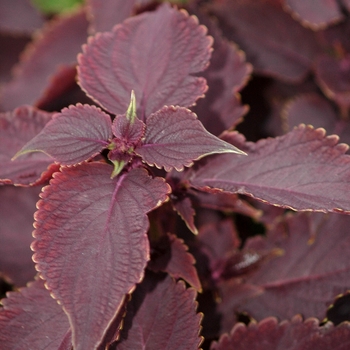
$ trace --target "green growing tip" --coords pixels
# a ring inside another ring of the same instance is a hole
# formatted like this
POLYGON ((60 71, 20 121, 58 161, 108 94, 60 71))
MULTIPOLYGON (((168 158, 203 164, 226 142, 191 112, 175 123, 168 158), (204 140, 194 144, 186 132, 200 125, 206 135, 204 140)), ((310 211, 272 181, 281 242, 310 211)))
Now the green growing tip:
POLYGON ((126 112, 126 117, 130 122, 132 124, 134 123, 136 116, 136 99, 135 94, 133 89, 131 92, 131 94, 130 103, 128 108, 126 112))
POLYGON ((112 179, 118 175, 119 175, 119 173, 123 170, 124 166, 126 163, 123 161, 112 161, 114 167, 113 171, 111 175, 111 179, 112 179))

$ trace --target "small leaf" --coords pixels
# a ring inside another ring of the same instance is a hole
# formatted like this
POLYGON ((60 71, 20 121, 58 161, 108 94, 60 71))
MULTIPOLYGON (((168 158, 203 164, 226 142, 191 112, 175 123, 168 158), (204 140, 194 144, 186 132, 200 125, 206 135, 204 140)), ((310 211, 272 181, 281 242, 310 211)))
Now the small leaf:
POLYGON ((120 309, 126 294, 131 292, 137 283, 142 280, 145 267, 149 258, 149 245, 146 233, 149 225, 146 213, 158 206, 168 198, 169 186, 160 178, 151 178, 145 169, 136 169, 110 180, 112 166, 102 163, 92 162, 79 165, 75 167, 62 167, 61 172, 56 173, 49 186, 44 188, 41 199, 38 203, 34 235, 35 240, 32 246, 34 253, 33 260, 37 263, 36 267, 40 274, 46 281, 47 287, 64 308, 69 318, 72 329, 74 350, 96 348, 102 340, 110 324, 120 309))
POLYGON ((349 323, 344 323, 336 328, 330 322, 321 327, 319 325, 319 320, 314 318, 309 318, 303 322, 301 316, 299 315, 293 317, 291 321, 283 321, 279 323, 276 318, 272 317, 266 318, 258 323, 251 323, 247 326, 241 323, 236 324, 230 333, 222 335, 218 342, 213 342, 210 348, 212 350, 264 350, 279 349, 298 350, 302 349, 333 350, 346 350, 350 345, 350 327, 349 323))
POLYGON ((196 314, 196 293, 194 289, 186 289, 182 281, 175 283, 169 276, 162 281, 153 274, 149 274, 133 293, 132 298, 127 307, 127 313, 121 333, 121 337, 118 343, 117 348, 121 350, 140 349, 198 349, 202 340, 199 335, 200 329, 201 314, 196 314))
POLYGON ((29 141, 40 133, 45 126, 51 119, 53 113, 48 113, 29 106, 23 106, 16 109, 12 112, 4 113, 0 114, 0 161, 1 165, 0 172, 0 183, 13 184, 26 186, 27 185, 34 185, 45 181, 50 178, 53 171, 57 170, 57 166, 52 165, 53 159, 44 154, 29 154, 16 161, 11 161, 12 156, 17 152, 29 141))
POLYGON ((215 155, 196 164, 196 169, 190 169, 188 176, 190 182, 194 187, 203 189, 207 187, 221 189, 225 191, 250 195, 274 205, 286 207, 296 210, 332 211, 336 212, 343 211, 350 212, 350 199, 348 195, 350 188, 350 156, 344 154, 348 149, 347 145, 338 143, 337 135, 325 136, 324 129, 314 129, 310 126, 301 125, 282 137, 259 140, 256 144, 250 142, 242 143, 241 135, 236 133, 227 133, 225 138, 234 142, 239 147, 247 151, 249 157, 237 157, 229 154, 225 155, 215 155))
POLYGON ((94 106, 84 105, 79 104, 76 106, 72 106, 63 109, 61 113, 55 114, 52 119, 38 135, 24 146, 15 156, 15 158, 27 153, 40 151, 50 155, 55 161, 64 165, 73 165, 87 160, 98 154, 104 148, 108 146, 107 140, 112 137, 111 120, 109 116, 98 108, 94 106))
POLYGON ((163 167, 167 172, 174 168, 179 171, 183 170, 185 166, 190 167, 194 161, 211 154, 218 153, 227 153, 246 154, 237 148, 218 138, 206 131, 196 115, 186 108, 180 107, 166 106, 148 117, 146 123, 146 130, 143 141, 143 145, 135 150, 143 159, 148 165, 155 165, 160 168, 163 167))
POLYGON ((7 298, 2 300, 3 308, 0 309, 0 343, 2 349, 20 350, 25 349, 51 349, 70 350, 72 345, 70 328, 67 316, 62 309, 50 295, 49 291, 45 289, 43 280, 32 282, 26 288, 21 288, 19 292, 11 292, 7 294, 7 298))
POLYGON ((78 80, 80 85, 93 99, 110 112, 114 114, 121 114, 125 112, 130 95, 130 91, 134 89, 137 99, 138 117, 144 121, 147 116, 155 112, 165 105, 172 105, 191 106, 206 90, 206 83, 205 79, 193 76, 206 68, 210 60, 212 39, 206 35, 206 28, 198 25, 198 21, 195 17, 191 17, 184 11, 178 11, 165 2, 155 12, 146 12, 128 19, 120 25, 115 26, 112 32, 100 33, 89 40, 88 44, 83 47, 83 54, 79 55, 78 80))

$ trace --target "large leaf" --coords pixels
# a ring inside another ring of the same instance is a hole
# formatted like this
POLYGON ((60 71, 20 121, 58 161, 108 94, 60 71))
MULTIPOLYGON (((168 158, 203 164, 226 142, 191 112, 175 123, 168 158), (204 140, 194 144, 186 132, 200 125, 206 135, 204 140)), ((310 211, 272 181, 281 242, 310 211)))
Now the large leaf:
POLYGON ((160 168, 163 167, 167 172, 174 168, 179 171, 183 170, 185 166, 190 167, 194 161, 213 153, 228 153, 245 154, 235 147, 223 141, 206 131, 196 115, 186 108, 180 107, 166 106, 148 117, 146 123, 146 131, 144 137, 142 146, 136 149, 136 153, 142 156, 143 160, 150 165, 154 165, 160 168))
POLYGON ((20 350, 25 349, 51 349, 70 350, 72 345, 70 328, 67 316, 59 305, 50 295, 49 291, 44 288, 44 281, 40 281, 31 282, 27 287, 23 288, 18 292, 11 292, 7 294, 7 298, 2 300, 3 307, 0 311, 0 343, 2 349, 20 350))
POLYGON ((258 237, 249 239, 244 248, 260 252, 277 248, 283 251, 283 255, 271 259, 263 264, 251 276, 240 282, 232 285, 225 283, 221 286, 223 300, 220 308, 224 315, 224 323, 226 331, 232 324, 233 310, 240 311, 246 311, 258 320, 273 315, 281 319, 290 318, 299 312, 306 317, 316 317, 322 320, 326 315, 327 307, 332 304, 336 296, 347 291, 350 274, 350 265, 348 257, 350 253, 350 243, 349 232, 350 216, 331 213, 327 215, 319 213, 299 213, 289 215, 285 220, 281 221, 267 233, 267 238, 258 237), (249 295, 244 288, 256 292, 249 295))
POLYGON ((319 47, 314 34, 312 31, 303 27, 284 11, 279 0, 246 0, 238 1, 224 0, 219 2, 215 2, 213 6, 214 13, 221 19, 220 24, 225 24, 229 26, 224 29, 224 34, 230 39, 237 43, 247 56, 247 60, 253 64, 255 71, 271 76, 294 82, 298 82, 305 77, 311 68, 315 56, 319 51, 319 47))
POLYGON ((199 336, 201 315, 196 313, 196 292, 192 289, 186 289, 183 282, 175 283, 169 276, 162 281, 152 274, 139 285, 127 307, 127 313, 124 326, 121 332, 121 338, 116 348, 121 350, 138 349, 198 349, 201 342, 201 337, 199 336))
POLYGON ((83 47, 83 54, 79 56, 78 76, 80 85, 88 94, 110 112, 117 114, 123 114, 127 108, 131 90, 135 90, 139 118, 143 120, 150 114, 158 110, 165 105, 175 105, 188 106, 193 104, 206 90, 206 80, 191 75, 203 71, 207 66, 210 58, 212 39, 206 35, 206 30, 203 26, 199 26, 196 18, 188 16, 186 12, 172 9, 169 4, 164 4, 154 12, 145 13, 129 19, 114 28, 112 32, 98 34, 83 47))
POLYGON ((350 211, 350 201, 348 196, 350 173, 350 157, 344 154, 349 147, 344 144, 338 144, 338 137, 334 135, 325 137, 324 129, 314 129, 310 126, 302 125, 285 135, 274 139, 261 140, 255 144, 249 142, 244 144, 244 138, 240 135, 235 133, 227 134, 227 138, 248 153, 248 157, 235 156, 230 154, 213 156, 203 161, 198 165, 198 169, 190 169, 188 176, 193 186, 200 188, 208 187, 221 189, 227 191, 250 195, 268 202, 272 204, 299 210, 336 211, 350 211))
POLYGON ((29 281, 33 279, 36 273, 32 259, 32 252, 30 249, 30 245, 33 240, 32 234, 34 217, 33 217, 39 197, 40 188, 36 187, 30 188, 25 188, 10 186, 0 186, 0 272, 18 287, 24 286, 29 281))
POLYGON ((112 123, 110 117, 95 106, 84 105, 78 104, 79 105, 63 109, 61 113, 55 114, 52 119, 39 134, 27 143, 16 155, 17 158, 24 154, 41 151, 52 157, 55 161, 64 165, 73 165, 89 159, 96 155, 108 145, 108 139, 112 137, 112 123))
POLYGON ((51 176, 51 174, 57 167, 49 165, 53 163, 51 158, 44 154, 29 154, 16 161, 10 159, 30 140, 39 134, 46 124, 50 121, 52 114, 38 110, 29 106, 23 106, 11 112, 0 114, 0 164, 1 162, 0 175, 0 183, 9 183, 19 185, 32 185, 43 181, 51 176))
POLYGON ((326 324, 320 328, 318 319, 310 318, 303 322, 301 316, 297 315, 290 321, 283 321, 279 324, 276 318, 270 317, 265 319, 258 323, 251 323, 247 326, 241 323, 236 325, 232 330, 230 334, 225 334, 221 336, 219 341, 212 343, 210 350, 267 350, 278 349, 299 350, 304 349, 331 350, 345 350, 349 348, 350 344, 350 327, 349 323, 344 323, 336 328, 330 323, 326 324))
MULTIPOLYGON (((58 74, 61 74, 63 67, 67 68, 76 65, 76 57, 81 48, 81 45, 86 41, 88 24, 84 12, 79 12, 75 14, 54 20, 47 25, 36 38, 27 48, 21 57, 22 59, 15 71, 13 79, 3 87, 1 98, 1 104, 4 110, 11 110, 23 104, 37 104, 46 91, 51 85, 51 95, 53 90, 51 83, 55 83, 54 77, 58 74)), ((60 86, 55 85, 55 92, 61 92, 60 86)), ((74 75, 71 82, 74 83, 74 75)))
POLYGON ((35 240, 32 247, 35 253, 33 259, 37 264, 37 268, 53 295, 62 305, 68 315, 72 328, 74 349, 96 348, 100 342, 122 304, 125 294, 131 292, 136 283, 140 282, 143 276, 143 272, 149 258, 149 246, 146 234, 148 227, 148 221, 146 213, 166 200, 169 188, 161 178, 151 179, 145 169, 135 169, 114 179, 110 178, 113 168, 109 165, 101 163, 84 163, 72 168, 62 168, 62 172, 56 173, 49 186, 44 188, 35 218, 35 240))

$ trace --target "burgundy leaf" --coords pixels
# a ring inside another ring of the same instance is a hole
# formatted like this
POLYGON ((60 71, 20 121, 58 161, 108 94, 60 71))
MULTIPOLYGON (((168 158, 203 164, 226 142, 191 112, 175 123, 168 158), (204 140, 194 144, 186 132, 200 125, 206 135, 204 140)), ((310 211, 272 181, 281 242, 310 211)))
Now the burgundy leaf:
POLYGON ((87 0, 88 5, 87 8, 89 16, 91 22, 90 27, 90 31, 94 33, 98 32, 111 31, 115 25, 120 23, 133 14, 135 6, 139 4, 150 2, 150 0, 127 0, 129 1, 121 0, 87 0))
POLYGON ((209 17, 198 13, 200 22, 208 27, 208 33, 214 37, 213 52, 209 67, 203 72, 203 76, 207 81, 209 88, 204 99, 200 99, 192 109, 198 116, 200 120, 208 131, 215 135, 218 135, 225 130, 230 128, 240 122, 243 115, 248 111, 248 107, 241 104, 239 91, 246 85, 252 71, 252 66, 245 61, 245 54, 237 46, 223 38, 221 33, 215 24, 209 17))
POLYGON ((0 341, 2 349, 20 350, 25 349, 51 349, 70 350, 72 346, 70 328, 68 318, 56 301, 50 295, 49 291, 45 289, 43 280, 32 282, 26 288, 21 288, 19 292, 11 292, 7 294, 7 298, 2 300, 3 307, 0 311, 0 341))
POLYGON ((199 233, 198 232, 194 221, 195 211, 193 207, 191 199, 188 197, 183 197, 177 198, 172 194, 171 198, 173 207, 181 217, 184 221, 189 230, 195 234, 199 233))
POLYGON ((174 168, 179 171, 183 170, 185 166, 190 167, 194 161, 213 153, 228 153, 245 154, 237 148, 223 141, 206 131, 196 115, 186 108, 180 107, 166 106, 148 117, 146 123, 146 130, 143 141, 143 146, 136 148, 136 153, 140 155, 147 164, 156 166, 159 168, 163 167, 167 172, 174 168))
POLYGON ((350 216, 338 214, 301 213, 289 216, 267 233, 267 238, 252 238, 247 241, 245 249, 256 249, 258 245, 260 251, 276 248, 283 250, 284 254, 267 261, 250 277, 245 280, 244 285, 259 289, 259 293, 249 296, 245 293, 244 301, 236 291, 223 285, 223 301, 220 307, 224 314, 224 318, 230 318, 230 310, 245 311, 249 312, 255 319, 260 320, 272 314, 280 319, 289 318, 298 313, 302 313, 306 317, 315 317, 323 319, 327 308, 338 294, 343 293, 349 288, 347 282, 350 277, 350 266, 348 257, 350 250, 350 242, 348 231, 350 216))
POLYGON ((247 326, 241 323, 235 325, 230 334, 226 334, 222 335, 218 342, 212 343, 210 350, 265 350, 278 349, 299 350, 304 349, 331 350, 345 350, 349 348, 350 344, 350 327, 349 323, 344 323, 336 328, 329 322, 320 328, 318 319, 310 318, 303 322, 301 316, 297 315, 289 321, 283 321, 279 324, 277 319, 272 317, 266 318, 258 323, 251 323, 247 326))
POLYGON ((127 314, 125 320, 125 324, 121 332, 121 338, 117 345, 118 350, 131 349, 198 349, 202 340, 199 335, 200 329, 201 314, 196 314, 196 293, 194 289, 186 289, 182 281, 175 283, 169 276, 162 281, 151 274, 152 279, 146 277, 144 281, 137 287, 127 308, 127 314))
POLYGON ((300 21, 304 26, 309 27, 315 30, 318 30, 335 23, 341 21, 344 17, 342 13, 337 0, 318 0, 316 7, 314 0, 284 0, 285 6, 287 10, 292 12, 292 16, 300 21))
POLYGON ((315 55, 320 51, 314 33, 310 30, 303 27, 298 23, 292 19, 290 15, 284 12, 279 0, 247 0, 239 1, 223 0, 218 2, 213 7, 214 13, 221 19, 220 23, 229 25, 224 32, 227 37, 235 42, 245 51, 248 61, 252 63, 256 71, 266 75, 294 82, 298 82, 306 76, 312 65, 315 55))
POLYGON ((32 234, 34 217, 33 217, 39 197, 40 188, 22 188, 10 186, 1 186, 0 190, 0 269, 1 273, 17 286, 23 286, 29 281, 33 279, 36 273, 32 259, 32 252, 30 249, 30 245, 33 240, 32 234))
POLYGON ((57 167, 52 165, 53 161, 50 157, 44 154, 30 154, 23 156, 20 160, 12 161, 11 159, 26 143, 37 135, 51 119, 52 114, 47 112, 41 111, 29 106, 23 106, 11 112, 0 114, 0 159, 1 165, 0 176, 0 183, 9 183, 19 185, 32 185, 37 183, 41 183, 50 177, 52 173, 57 167))
POLYGON ((346 55, 346 56, 340 59, 325 55, 321 55, 318 59, 316 63, 315 72, 317 80, 324 93, 330 98, 334 100, 340 107, 344 107, 348 109, 350 106, 350 55, 346 55))
POLYGON ((344 144, 338 144, 338 137, 334 135, 325 137, 325 131, 321 129, 314 129, 310 126, 302 125, 285 135, 274 139, 261 140, 255 144, 249 142, 244 144, 244 138, 236 133, 229 133, 225 136, 249 154, 247 157, 239 157, 228 154, 213 156, 200 162, 197 169, 189 169, 190 181, 194 187, 203 189, 207 186, 221 189, 225 191, 246 194, 268 202, 272 204, 299 210, 334 211, 350 211, 350 202, 347 194, 348 190, 350 174, 350 157, 344 154, 349 147, 344 144))
POLYGON ((44 24, 44 20, 39 13, 33 6, 29 0, 13 0, 10 2, 7 0, 0 0, 0 30, 14 34, 32 34, 33 31, 38 29, 44 24))
POLYGON ((64 165, 73 165, 87 160, 98 154, 102 150, 108 146, 107 140, 112 137, 112 123, 109 115, 103 112, 98 108, 94 106, 77 104, 78 105, 63 109, 61 113, 55 114, 52 119, 38 135, 31 140, 16 154, 16 158, 31 152, 43 152, 51 156, 55 161, 64 165))
POLYGON ((136 284, 142 280, 144 269, 149 258, 149 247, 146 233, 149 225, 146 213, 166 200, 169 189, 163 179, 149 177, 145 169, 135 169, 114 179, 110 178, 113 168, 109 165, 101 163, 84 163, 72 168, 62 168, 61 172, 55 174, 48 187, 44 188, 36 216, 33 249, 35 253, 33 258, 42 277, 46 280, 47 286, 54 296, 63 306, 69 317, 73 334, 73 345, 76 350, 97 347, 122 304, 126 293, 130 293, 136 284))
POLYGON ((118 115, 113 119, 112 130, 114 135, 119 139, 129 143, 134 146, 138 144, 144 134, 145 128, 145 124, 141 120, 137 119, 132 123, 126 118, 126 115, 118 115))
MULTIPOLYGON (((73 15, 54 20, 50 22, 29 46, 22 55, 22 60, 15 71, 14 78, 3 87, 1 98, 1 105, 6 110, 11 110, 23 104, 36 104, 50 87, 50 83, 56 81, 51 79, 62 72, 62 66, 69 67, 76 65, 76 56, 81 49, 81 45, 86 41, 88 24, 84 13, 80 12, 73 15)), ((59 88, 56 93, 60 92, 59 88)))
POLYGON ((184 11, 178 11, 163 3, 155 12, 148 12, 126 20, 123 24, 116 26, 112 32, 98 34, 85 45, 79 59, 78 73, 80 86, 94 99, 109 111, 115 114, 122 114, 126 110, 131 90, 135 90, 139 118, 143 120, 150 114, 155 112, 165 105, 175 105, 188 106, 193 104, 206 90, 206 80, 191 75, 202 71, 207 67, 211 52, 212 38, 207 36, 205 27, 199 26, 196 17, 191 17, 184 11))
POLYGON ((166 272, 176 279, 182 278, 198 291, 201 291, 201 284, 198 277, 196 269, 194 266, 195 262, 194 258, 188 251, 188 247, 185 245, 183 240, 172 234, 168 233, 167 235, 161 237, 153 248, 154 252, 148 266, 151 269, 156 272, 161 271, 166 272))

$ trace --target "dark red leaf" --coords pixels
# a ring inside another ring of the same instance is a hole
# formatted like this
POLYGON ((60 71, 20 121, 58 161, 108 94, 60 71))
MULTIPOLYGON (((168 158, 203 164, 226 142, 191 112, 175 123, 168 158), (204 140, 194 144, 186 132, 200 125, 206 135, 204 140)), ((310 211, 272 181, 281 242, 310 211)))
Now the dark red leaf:
POLYGON ((199 26, 196 17, 191 17, 184 11, 178 11, 163 3, 155 12, 148 12, 129 19, 109 32, 98 34, 83 47, 83 54, 79 56, 78 78, 80 86, 94 99, 109 111, 115 114, 123 114, 127 108, 131 90, 135 91, 139 118, 143 120, 150 114, 155 112, 165 105, 175 105, 188 106, 193 104, 206 90, 206 80, 191 75, 202 71, 207 67, 211 53, 212 38, 207 36, 205 27, 199 26))
POLYGON ((201 291, 201 285, 195 266, 194 268, 195 261, 194 257, 188 252, 188 247, 185 245, 183 240, 172 234, 168 233, 168 234, 160 238, 153 248, 154 252, 148 266, 151 269, 156 272, 161 271, 166 272, 176 279, 181 278, 183 279, 198 291, 201 291))
POLYGON ((200 22, 208 27, 208 33, 214 37, 213 52, 209 67, 203 72, 203 76, 207 81, 209 88, 204 99, 200 99, 192 109, 198 116, 198 117, 208 131, 215 135, 219 135, 223 131, 232 127, 240 122, 242 117, 248 110, 248 106, 242 106, 239 92, 246 84, 252 71, 252 66, 246 62, 244 53, 237 46, 223 38, 221 33, 215 24, 206 16, 199 14, 199 18, 200 22))
POLYGON ((20 160, 12 161, 11 159, 26 143, 37 135, 51 119, 52 114, 47 112, 41 111, 29 106, 23 106, 11 112, 0 114, 0 160, 1 164, 0 177, 2 183, 9 183, 19 185, 31 185, 45 181, 50 177, 52 173, 57 167, 53 165, 52 158, 44 154, 30 154, 23 156, 20 160))
POLYGON ((169 189, 163 179, 149 177, 145 169, 135 169, 114 179, 110 178, 113 168, 109 165, 101 163, 84 163, 78 166, 70 168, 62 168, 62 172, 55 174, 48 187, 44 188, 36 216, 33 249, 35 253, 33 258, 37 265, 37 269, 45 280, 53 296, 58 299, 69 316, 72 328, 74 348, 78 350, 97 347, 122 304, 126 293, 130 293, 136 284, 142 280, 144 269, 149 258, 149 246, 146 233, 149 225, 146 213, 166 200, 169 189))
POLYGON ((349 288, 347 282, 350 277, 350 265, 348 257, 350 250, 350 239, 348 233, 350 217, 346 215, 336 214, 301 213, 289 216, 267 233, 267 239, 259 238, 252 238, 247 241, 245 248, 253 250, 257 248, 261 251, 275 249, 283 250, 284 254, 266 261, 252 276, 246 279, 243 285, 257 289, 258 293, 248 296, 246 292, 243 300, 236 287, 222 285, 223 301, 220 307, 226 317, 231 318, 230 310, 248 311, 255 319, 260 320, 272 314, 281 319, 290 318, 299 312, 306 317, 316 317, 321 319, 325 317, 327 308, 338 294, 343 293, 349 288))
POLYGON ((33 240, 32 233, 34 220, 33 216, 36 209, 35 205, 39 198, 40 188, 22 188, 10 186, 2 186, 0 189, 0 247, 0 269, 1 273, 17 286, 23 286, 29 281, 33 279, 36 273, 32 259, 32 252, 30 249, 30 245, 33 240))
POLYGON ((202 340, 199 335, 200 329, 201 314, 196 314, 196 293, 194 289, 186 289, 182 281, 175 283, 169 276, 162 281, 155 276, 151 275, 152 278, 147 278, 137 287, 127 308, 127 314, 125 320, 125 324, 121 332, 121 339, 118 344, 117 348, 121 350, 132 349, 198 349, 202 340))
POLYGON ((350 108, 350 55, 346 55, 346 56, 340 59, 325 55, 321 55, 318 59, 316 63, 315 72, 317 80, 324 93, 330 98, 334 100, 341 107, 350 108))
POLYGON ((188 197, 173 198, 175 197, 171 195, 173 208, 174 208, 184 221, 189 230, 195 234, 199 233, 198 232, 194 221, 195 211, 193 207, 191 199, 188 197))
POLYGON ((121 0, 87 0, 88 5, 87 8, 89 14, 89 18, 91 22, 90 27, 90 32, 94 33, 98 32, 111 31, 115 25, 122 22, 133 14, 135 6, 139 4, 150 2, 150 0, 127 0, 129 1, 121 0))
POLYGON ((57 162, 63 165, 73 165, 87 160, 98 154, 102 150, 108 146, 108 141, 112 136, 112 124, 110 116, 103 112, 98 108, 94 106, 77 104, 78 105, 63 109, 61 113, 56 113, 51 120, 40 133, 31 140, 15 155, 19 162, 22 155, 33 152, 43 152, 52 157, 57 162))
POLYGON ((344 17, 341 11, 338 0, 318 0, 316 7, 314 0, 284 0, 285 6, 287 10, 291 12, 293 17, 300 21, 304 26, 309 27, 315 30, 318 30, 335 23, 341 21, 344 17))
POLYGON ((247 326, 241 323, 235 325, 230 334, 226 334, 222 335, 219 341, 212 343, 210 350, 270 350, 274 349, 303 350, 313 349, 322 350, 345 350, 349 348, 350 344, 350 326, 347 322, 335 328, 330 322, 320 328, 318 319, 310 318, 303 322, 301 316, 297 315, 289 321, 283 321, 279 324, 277 319, 272 317, 266 318, 258 323, 251 323, 247 326))
POLYGON ((19 292, 11 292, 7 294, 7 298, 1 301, 4 307, 0 309, 0 342, 2 349, 20 350, 25 349, 49 349, 70 350, 72 345, 70 328, 68 318, 56 301, 50 295, 49 291, 45 289, 43 281, 39 280, 29 284, 28 287, 21 288, 19 292))
POLYGON ((29 0, 13 0, 9 2, 8 0, 0 0, 0 30, 13 34, 31 34, 35 30, 39 29, 44 23, 44 20, 40 14, 35 9, 32 4, 29 0))
MULTIPOLYGON (((4 110, 11 110, 23 104, 35 104, 41 100, 47 89, 53 90, 50 86, 50 82, 56 82, 53 78, 57 74, 62 74, 62 66, 69 67, 76 65, 76 56, 80 52, 82 44, 86 41, 88 24, 84 13, 80 12, 73 15, 57 19, 52 22, 44 28, 40 35, 30 44, 22 55, 22 60, 15 71, 14 78, 3 87, 1 98, 1 104, 4 110)), ((57 88, 57 93, 61 90, 57 88)))
POLYGON ((146 163, 150 165, 154 165, 159 168, 163 167, 167 172, 174 168, 179 171, 183 170, 184 166, 188 167, 192 165, 193 161, 214 153, 230 153, 245 154, 237 148, 223 141, 206 131, 196 115, 186 108, 180 107, 166 106, 148 117, 146 123, 146 130, 142 145, 136 149, 136 153, 141 156, 146 163))
POLYGON ((230 26, 223 31, 226 36, 235 42, 245 51, 248 61, 252 63, 255 71, 280 79, 285 79, 292 82, 298 82, 306 76, 310 69, 315 56, 320 51, 314 34, 311 30, 304 28, 283 10, 279 0, 269 0, 265 1, 249 0, 237 1, 223 0, 218 2, 213 8, 214 14, 218 15, 222 23, 230 26))
POLYGON ((125 115, 119 115, 114 118, 112 126, 112 130, 114 135, 119 139, 125 141, 123 142, 128 142, 134 146, 138 144, 144 134, 145 128, 145 124, 141 120, 137 119, 132 123, 127 119, 125 115))
POLYGON ((350 157, 344 154, 348 149, 347 145, 338 143, 338 137, 334 135, 325 137, 325 131, 321 129, 314 129, 310 126, 302 125, 285 135, 274 139, 261 140, 255 144, 249 142, 244 144, 244 138, 236 133, 226 133, 226 138, 248 153, 247 157, 228 155, 218 155, 205 159, 198 164, 198 169, 190 169, 188 177, 193 186, 203 189, 207 186, 233 192, 250 195, 274 205, 292 208, 296 210, 338 211, 350 211, 350 202, 347 188, 350 176, 350 157))

